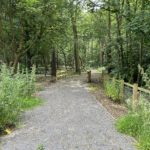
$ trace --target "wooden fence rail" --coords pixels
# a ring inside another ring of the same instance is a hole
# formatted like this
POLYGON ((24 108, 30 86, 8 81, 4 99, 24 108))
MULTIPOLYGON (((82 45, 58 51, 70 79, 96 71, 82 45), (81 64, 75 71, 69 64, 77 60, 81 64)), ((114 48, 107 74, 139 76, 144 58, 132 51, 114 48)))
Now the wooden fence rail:
MULTIPOLYGON (((100 79, 103 84, 104 84, 105 81, 111 80, 112 82, 112 84, 116 82, 117 83, 119 83, 119 95, 120 99, 123 99, 125 94, 125 89, 124 91, 125 86, 126 86, 132 89, 132 104, 133 108, 137 108, 136 107, 139 102, 139 93, 144 92, 142 93, 149 94, 150 96, 150 90, 145 89, 140 87, 139 88, 137 83, 134 83, 133 85, 124 81, 125 80, 118 80, 114 78, 111 78, 109 75, 102 72, 101 74, 100 72, 100 79)), ((88 82, 91 82, 92 80, 91 78, 92 74, 91 76, 91 71, 89 71, 87 72, 88 78, 88 82)))

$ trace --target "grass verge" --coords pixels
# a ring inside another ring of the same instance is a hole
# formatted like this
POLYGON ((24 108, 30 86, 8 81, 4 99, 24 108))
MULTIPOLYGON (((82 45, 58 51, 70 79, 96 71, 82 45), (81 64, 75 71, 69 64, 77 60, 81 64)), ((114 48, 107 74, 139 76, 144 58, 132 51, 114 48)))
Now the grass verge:
MULTIPOLYGON (((43 104, 44 103, 42 99, 35 97, 25 97, 27 98, 23 98, 19 100, 20 106, 20 110, 24 111, 32 109, 43 104)), ((0 136, 8 134, 11 134, 14 129, 15 129, 18 124, 19 117, 18 119, 17 117, 15 121, 13 118, 13 122, 9 122, 4 126, 6 127, 0 128, 0 136)))
POLYGON ((137 147, 141 150, 150 150, 150 108, 148 103, 143 103, 138 106, 137 110, 132 111, 123 117, 117 120, 116 125, 117 130, 122 133, 132 136, 138 141, 138 143, 137 147))
POLYGON ((24 110, 28 110, 33 108, 42 104, 43 102, 40 98, 32 97, 28 97, 21 100, 21 109, 24 110))

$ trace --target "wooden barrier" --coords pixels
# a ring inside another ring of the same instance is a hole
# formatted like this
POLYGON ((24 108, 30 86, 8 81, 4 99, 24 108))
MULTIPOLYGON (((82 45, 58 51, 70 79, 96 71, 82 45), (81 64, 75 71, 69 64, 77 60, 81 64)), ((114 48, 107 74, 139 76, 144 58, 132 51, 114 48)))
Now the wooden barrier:
POLYGON ((132 106, 134 110, 138 104, 138 97, 139 99, 138 94, 138 84, 136 82, 133 86, 133 91, 132 102, 132 106))
MULTIPOLYGON (((123 81, 125 80, 118 80, 114 78, 112 78, 106 73, 102 72, 100 76, 100 80, 103 86, 105 86, 104 83, 105 85, 105 81, 112 80, 112 84, 116 85, 114 84, 119 83, 119 96, 120 100, 123 100, 125 96, 125 86, 130 87, 132 90, 132 107, 135 108, 136 108, 137 104, 138 106, 139 100, 139 93, 142 92, 150 95, 150 90, 145 89, 137 86, 139 85, 136 83, 132 85, 132 84, 125 82, 123 81)), ((87 79, 89 83, 92 82, 91 77, 91 71, 87 71, 87 79)))
POLYGON ((125 82, 123 81, 125 80, 118 80, 114 78, 109 78, 111 77, 107 75, 109 74, 105 75, 107 74, 103 74, 102 77, 103 77, 102 80, 103 80, 102 83, 104 83, 104 81, 107 81, 111 79, 112 80, 112 84, 115 84, 115 82, 119 83, 120 87, 119 85, 119 96, 121 101, 124 97, 125 95, 124 91, 125 92, 124 90, 125 86, 130 87, 132 90, 132 105, 133 109, 135 109, 139 102, 139 93, 142 92, 150 95, 150 90, 145 89, 137 86, 139 85, 136 83, 132 85, 132 84, 125 82))
POLYGON ((124 80, 121 80, 120 83, 120 91, 119 96, 121 100, 124 98, 124 80))
POLYGON ((88 71, 87 72, 88 83, 91 83, 91 71, 90 70, 88 71))

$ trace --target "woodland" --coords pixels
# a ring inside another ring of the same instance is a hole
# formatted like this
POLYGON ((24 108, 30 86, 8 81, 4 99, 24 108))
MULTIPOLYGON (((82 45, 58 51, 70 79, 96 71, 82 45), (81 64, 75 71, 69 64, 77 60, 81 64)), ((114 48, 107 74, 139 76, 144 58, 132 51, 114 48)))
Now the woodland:
POLYGON ((71 0, 21 0, 23 1, 15 0, 1 0, 0 5, 0 59, 1 63, 5 63, 9 66, 13 67, 15 73, 18 64, 23 67, 30 69, 33 64, 36 64, 37 69, 42 69, 45 73, 49 70, 52 76, 56 76, 57 69, 63 66, 67 69, 69 68, 74 69, 76 73, 80 73, 83 70, 90 67, 97 68, 101 66, 105 66, 108 72, 117 78, 121 78, 131 83, 136 82, 143 85, 144 79, 142 79, 143 73, 148 72, 146 77, 150 75, 150 69, 149 65, 150 61, 150 51, 149 53, 150 44, 149 40, 150 36, 150 4, 149 0, 71 0))
MULTIPOLYGON (((107 82, 104 86, 105 94, 115 103, 120 104, 121 102, 119 93, 121 90, 116 89, 115 79, 122 81, 137 91, 133 99, 137 100, 139 87, 150 94, 150 6, 150 0, 0 0, 0 135, 11 133, 10 129, 16 127, 22 111, 33 108, 34 106, 41 105, 42 101, 34 95, 36 90, 36 84, 37 76, 41 74, 49 77, 51 76, 55 81, 60 70, 71 71, 78 75, 88 70, 104 70, 105 73, 114 78, 113 82, 107 82), (131 85, 136 84, 136 88, 131 85)), ((118 131, 135 137, 139 143, 139 147, 144 150, 150 150, 150 103, 146 99, 139 104, 135 109, 131 108, 131 104, 128 106, 129 112, 126 116, 118 120, 116 124, 118 131)))

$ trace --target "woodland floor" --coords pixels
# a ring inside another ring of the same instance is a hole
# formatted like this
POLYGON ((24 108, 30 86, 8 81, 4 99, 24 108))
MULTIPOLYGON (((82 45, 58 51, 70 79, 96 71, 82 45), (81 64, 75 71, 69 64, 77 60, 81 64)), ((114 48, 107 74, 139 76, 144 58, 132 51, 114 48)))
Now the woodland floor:
MULTIPOLYGON (((37 94, 46 102, 42 105, 32 110, 25 112, 20 128, 16 129, 12 134, 1 137, 1 141, 0 150, 36 150, 41 145, 47 150, 135 150, 135 141, 130 137, 121 134, 117 132, 114 125, 115 121, 114 117, 110 114, 106 108, 96 99, 96 96, 89 92, 89 87, 86 83, 84 77, 83 78, 76 76, 66 79, 60 80, 56 83, 46 87, 41 91, 37 94)), ((101 96, 101 100, 105 97, 101 96)))

